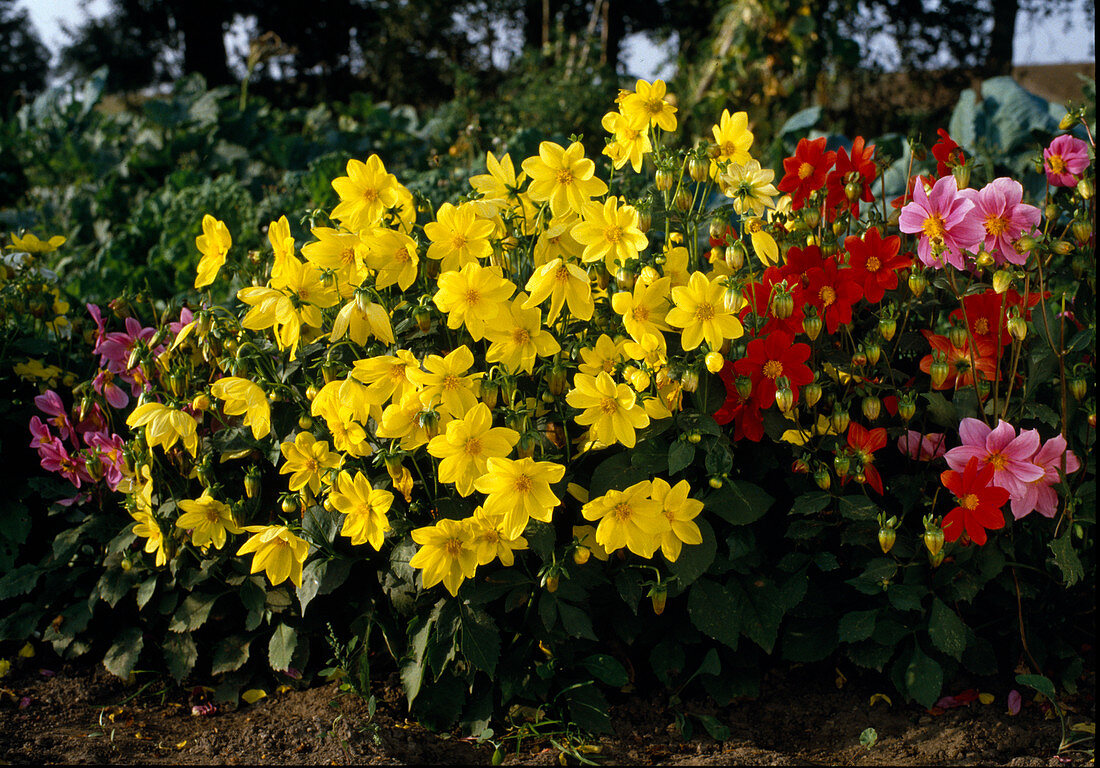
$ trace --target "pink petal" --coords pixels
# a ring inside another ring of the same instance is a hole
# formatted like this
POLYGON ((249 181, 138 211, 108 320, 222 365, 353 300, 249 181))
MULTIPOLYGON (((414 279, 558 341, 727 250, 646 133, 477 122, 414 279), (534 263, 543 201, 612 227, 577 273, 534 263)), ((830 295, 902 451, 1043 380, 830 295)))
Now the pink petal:
POLYGON ((985 447, 987 437, 992 430, 985 423, 978 419, 972 418, 965 418, 960 422, 959 431, 960 437, 965 445, 985 447))
POLYGON ((1022 697, 1018 690, 1014 689, 1008 693, 1007 700, 1008 714, 1014 716, 1020 712, 1022 705, 1022 697))

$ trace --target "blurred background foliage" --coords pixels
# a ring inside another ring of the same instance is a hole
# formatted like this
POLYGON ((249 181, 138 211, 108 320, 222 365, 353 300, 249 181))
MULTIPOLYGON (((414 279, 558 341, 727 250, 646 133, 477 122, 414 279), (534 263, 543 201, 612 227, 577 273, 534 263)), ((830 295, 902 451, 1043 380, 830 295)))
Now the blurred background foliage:
POLYGON ((1013 37, 1021 14, 1064 16, 1079 5, 1091 21, 1094 4, 1077 0, 940 0, 934 4, 911 0, 683 0, 546 0, 385 2, 381 0, 110 0, 107 13, 65 27, 68 40, 52 63, 24 8, 12 0, 0 0, 0 226, 62 233, 70 239, 59 272, 72 295, 95 301, 146 288, 155 296, 185 293, 197 256, 193 245, 203 211, 227 221, 241 247, 259 248, 267 223, 281 211, 297 212, 295 236, 304 237, 310 213, 336 201, 328 180, 339 175, 347 158, 377 152, 409 187, 439 203, 468 193, 461 181, 489 150, 527 157, 542 139, 582 135, 593 158, 603 149, 606 92, 634 84, 625 74, 628 36, 642 34, 670 53, 666 68, 682 126, 676 139, 690 146, 706 135, 721 109, 746 110, 757 139, 753 151, 773 167, 809 129, 837 137, 898 135, 889 153, 900 159, 905 136, 935 137, 967 87, 980 96, 982 83, 1010 74, 1013 37))

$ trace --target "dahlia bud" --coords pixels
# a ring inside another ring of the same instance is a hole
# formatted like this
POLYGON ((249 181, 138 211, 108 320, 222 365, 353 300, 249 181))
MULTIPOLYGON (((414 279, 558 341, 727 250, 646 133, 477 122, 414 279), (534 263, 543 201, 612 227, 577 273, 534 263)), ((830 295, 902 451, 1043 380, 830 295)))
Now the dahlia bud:
POLYGON ((838 453, 834 458, 834 469, 839 477, 843 478, 848 474, 850 467, 850 458, 844 453, 838 453))
POLYGON ((1009 318, 1007 322, 1008 331, 1016 341, 1023 341, 1027 334, 1027 325, 1025 320, 1019 314, 1009 318))
POLYGON ((581 545, 576 547, 573 553, 573 560, 575 564, 580 565, 586 564, 590 558, 591 554, 591 550, 587 547, 581 545))
POLYGON ((803 388, 803 394, 807 409, 808 408, 813 408, 820 399, 822 395, 822 388, 820 384, 816 382, 812 382, 803 388))
POLYGON ((707 181, 709 177, 710 164, 708 159, 692 156, 688 163, 688 172, 693 181, 700 183, 707 181))
POLYGON ((1058 126, 1059 130, 1066 131, 1070 129, 1077 121, 1075 115, 1068 111, 1061 119, 1058 126))
POLYGON ((1067 255, 1073 251, 1074 246, 1069 241, 1062 240, 1054 242, 1053 249, 1058 255, 1067 255))
POLYGON ((966 328, 958 325, 954 325, 949 329, 948 336, 951 343, 956 349, 965 349, 967 342, 967 332, 966 328))
POLYGON ((1012 273, 1007 270, 1001 269, 995 272, 992 279, 992 285, 995 293, 999 295, 1005 293, 1011 285, 1013 278, 1012 273))
POLYGON ((916 407, 914 402, 909 395, 905 395, 898 401, 898 415, 906 423, 910 421, 915 414, 916 407))
POLYGON ((884 515, 880 515, 880 528, 878 532, 878 539, 882 553, 887 554, 892 548, 896 539, 896 534, 895 527, 898 519, 892 515, 888 520, 884 520, 884 515))
POLYGON ((418 306, 413 311, 412 316, 420 332, 427 333, 431 330, 432 322, 431 310, 425 306, 418 306))
POLYGON ((204 393, 199 393, 192 398, 191 406, 194 411, 199 412, 207 411, 211 406, 211 401, 208 395, 204 393))
POLYGON ((249 500, 254 498, 261 492, 261 474, 259 468, 253 464, 246 474, 244 480, 244 487, 246 496, 249 500))
POLYGON ((709 237, 715 240, 724 240, 727 233, 728 222, 724 219, 719 217, 711 220, 708 227, 708 233, 709 237))
POLYGON ((930 516, 926 516, 924 519, 925 530, 923 534, 923 541, 929 553, 933 557, 941 553, 944 543, 944 533, 941 526, 930 516))
POLYGON ((425 410, 420 412, 418 419, 420 425, 425 431, 429 439, 438 435, 440 431, 440 414, 434 410, 425 410))
POLYGON ((793 407, 793 393, 789 385, 789 381, 786 376, 781 376, 776 379, 776 392, 775 399, 780 411, 785 413, 793 407))
POLYGON ((1018 239, 1013 245, 1016 251, 1021 254, 1027 253, 1036 247, 1037 242, 1033 236, 1025 235, 1018 239))
POLYGON ((802 219, 806 225, 811 230, 816 229, 820 222, 821 218, 820 210, 816 206, 810 207, 808 206, 803 209, 802 214, 802 219))
POLYGON ((724 365, 724 358, 719 352, 711 351, 705 357, 705 368, 711 373, 715 374, 719 373, 724 365))
POLYGON ((923 293, 927 286, 927 280, 922 271, 915 270, 910 273, 908 280, 908 286, 915 297, 919 298, 923 293))
POLYGON ((896 332, 897 322, 895 318, 891 317, 884 317, 879 320, 879 331, 884 340, 888 342, 892 340, 896 332))
POLYGON ((1083 200, 1090 200, 1094 193, 1094 188, 1091 179, 1087 178, 1083 178, 1078 181, 1076 188, 1079 195, 1083 200))
POLYGON ((881 348, 875 341, 869 341, 864 345, 864 349, 868 362, 872 365, 877 365, 881 355, 881 348))
POLYGON ((880 414, 882 402, 876 395, 869 395, 863 398, 861 405, 862 411, 865 417, 870 421, 875 421, 880 414))
POLYGON ((831 477, 826 467, 822 465, 814 472, 814 479, 819 488, 826 491, 831 487, 831 477))
POLYGON ((699 374, 694 368, 690 368, 685 370, 681 377, 680 382, 682 388, 684 392, 692 393, 697 390, 699 382, 699 374))
POLYGON ((818 337, 822 328, 822 322, 821 318, 815 315, 808 315, 804 317, 802 324, 804 331, 811 341, 815 341, 818 337))
POLYGON ((670 190, 675 182, 675 177, 672 171, 666 168, 661 168, 656 171, 655 178, 655 185, 658 190, 663 192, 670 190))
POLYGON ((547 383, 550 393, 556 397, 564 393, 567 386, 567 369, 565 365, 559 361, 553 365, 546 378, 547 383))
POLYGON ((952 174, 955 178, 957 183, 957 188, 961 190, 967 188, 969 184, 971 169, 969 165, 963 164, 956 164, 952 170, 952 174))
POLYGON ((1089 242, 1092 235, 1093 229, 1091 222, 1086 219, 1075 219, 1072 224, 1072 229, 1074 236, 1078 243, 1083 245, 1089 242))
POLYGON ((834 432, 838 434, 843 434, 848 427, 850 422, 850 417, 847 411, 842 408, 838 402, 830 416, 830 424, 834 432))
POLYGON ((1087 381, 1083 378, 1079 377, 1075 377, 1067 381, 1069 391, 1077 401, 1081 401, 1087 393, 1087 381))
POLYGON ((726 264, 733 272, 737 272, 744 266, 746 253, 744 245, 739 240, 724 248, 724 256, 726 264))
POLYGON ((752 388, 751 378, 747 375, 741 374, 735 379, 735 387, 738 393, 743 400, 748 400, 751 394, 752 388))
POLYGON ((498 384, 489 380, 482 380, 480 383, 480 399, 490 410, 496 407, 499 400, 500 388, 498 384))
POLYGON ((933 353, 933 360, 930 367, 930 376, 934 388, 940 387, 946 380, 950 372, 948 363, 946 357, 941 353, 933 353))
POLYGON ((690 209, 692 202, 692 197, 686 188, 681 187, 679 191, 676 195, 673 202, 674 206, 680 211, 685 212, 690 209))
POLYGON ((978 253, 976 257, 976 264, 983 269, 987 269, 993 266, 996 262, 992 254, 983 248, 978 253))
POLYGON ((649 593, 652 603, 653 610, 656 615, 661 615, 665 609, 668 591, 667 586, 662 584, 653 587, 649 593))
POLYGON ((862 193, 862 183, 850 182, 845 185, 844 189, 845 195, 849 202, 853 202, 857 201, 862 193))
POLYGON ((601 260, 592 265, 588 270, 589 278, 595 281, 600 290, 606 290, 610 281, 610 274, 601 260))
POLYGON ((771 314, 778 319, 785 319, 790 317, 793 312, 793 298, 789 292, 784 290, 776 292, 771 301, 771 314))

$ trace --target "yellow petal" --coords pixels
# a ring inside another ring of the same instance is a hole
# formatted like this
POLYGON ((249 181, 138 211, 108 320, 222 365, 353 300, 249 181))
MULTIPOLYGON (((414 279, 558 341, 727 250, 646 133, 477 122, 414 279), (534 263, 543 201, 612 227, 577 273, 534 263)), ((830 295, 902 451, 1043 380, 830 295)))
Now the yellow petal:
POLYGON ((252 704, 261 699, 265 698, 267 695, 265 691, 261 689, 250 689, 241 694, 242 699, 249 704, 252 704))

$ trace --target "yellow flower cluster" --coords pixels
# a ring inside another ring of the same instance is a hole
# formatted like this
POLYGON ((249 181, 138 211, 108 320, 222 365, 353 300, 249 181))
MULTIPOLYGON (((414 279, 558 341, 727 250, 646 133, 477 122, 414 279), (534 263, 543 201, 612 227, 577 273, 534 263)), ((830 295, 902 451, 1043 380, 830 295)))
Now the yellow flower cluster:
MULTIPOLYGON (((422 571, 425 588, 441 583, 453 594, 481 566, 495 560, 510 565, 530 521, 552 522, 564 503, 558 494, 578 455, 616 445, 634 448, 643 429, 678 412, 691 379, 684 370, 701 370, 703 357, 722 359, 731 342, 744 334, 725 261, 708 262, 699 255, 695 230, 651 235, 650 214, 610 190, 581 144, 543 141, 536 154, 516 164, 509 155, 485 154, 485 173, 472 176, 469 200, 439 205, 432 217, 376 156, 347 162, 346 175, 331 182, 341 201, 330 214, 336 227, 313 227, 311 241, 298 246, 285 216, 269 224, 270 270, 236 293, 247 309, 239 325, 247 332, 267 333, 292 362, 305 344, 325 342, 325 385, 312 396, 308 414, 324 423, 325 440, 306 417, 296 435, 280 443, 287 488, 344 516, 342 535, 378 550, 383 544, 396 494, 373 486, 364 472, 368 455, 386 467, 393 489, 411 504, 416 484, 410 464, 426 487, 443 483, 475 510, 465 519, 440 518, 411 532, 419 548, 410 565, 422 571), (353 350, 344 376, 329 374, 328 362, 343 346, 353 350), (537 380, 541 400, 519 392, 518 382, 537 380), (435 477, 424 479, 415 456, 430 459, 435 477), (431 332, 445 344, 433 352, 421 341, 431 332)), ((694 519, 703 508, 687 483, 654 478, 585 502, 580 515, 598 525, 577 527, 587 549, 603 556, 622 548, 649 559, 659 550, 670 562, 701 539, 694 519)), ((714 130, 709 160, 700 153, 695 202, 688 194, 687 206, 700 205, 715 183, 745 220, 775 208, 773 178, 749 154, 753 139, 744 114, 725 112, 714 130)), ((238 554, 254 553, 253 571, 265 570, 274 583, 299 580, 310 545, 285 525, 239 526, 224 504, 206 496, 181 504, 180 522, 196 546, 221 548, 228 534, 253 533, 238 554)), ((660 137, 677 128, 676 109, 663 81, 639 81, 602 121, 611 137, 604 151, 614 168, 641 172, 650 154, 661 169, 669 164, 660 137)), ((260 383, 229 374, 213 383, 209 392, 260 441, 273 430, 269 396, 260 383)), ((197 421, 184 410, 153 402, 138 407, 128 423, 166 451, 179 441, 195 457, 197 421)), ((224 223, 206 215, 196 246, 201 254, 195 286, 209 287, 232 257, 232 237, 224 223)), ((761 257, 774 263, 779 255, 765 233, 752 241, 761 257)), ((138 535, 164 538, 150 517, 138 535)))

